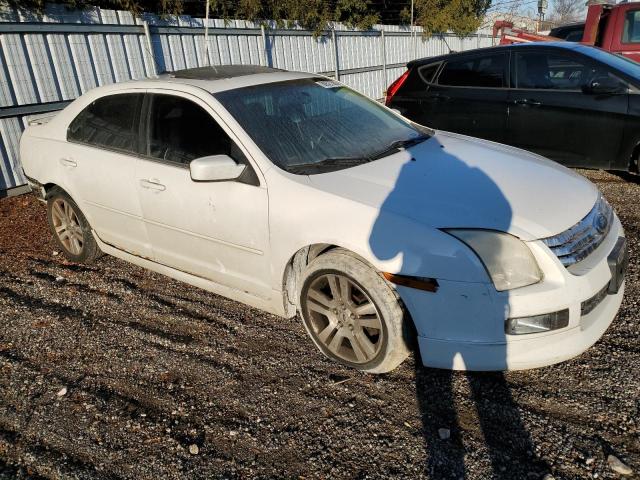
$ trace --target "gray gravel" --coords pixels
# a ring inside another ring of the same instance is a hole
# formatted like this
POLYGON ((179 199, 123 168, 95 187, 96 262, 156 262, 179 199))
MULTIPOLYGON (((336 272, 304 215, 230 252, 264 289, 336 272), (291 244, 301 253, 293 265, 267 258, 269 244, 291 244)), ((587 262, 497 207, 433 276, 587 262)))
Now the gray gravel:
POLYGON ((640 184, 608 173, 580 171, 598 184, 620 215, 630 241, 631 258, 623 307, 613 325, 599 342, 582 356, 563 364, 527 372, 468 374, 417 368, 412 358, 391 374, 370 377, 332 363, 316 352, 298 320, 283 320, 105 256, 92 266, 68 264, 54 249, 45 225, 44 208, 31 195, 0 200, 0 480, 15 478, 147 479, 208 478, 317 478, 543 479, 623 478, 608 465, 611 454, 636 472, 627 478, 639 478, 640 466, 640 363, 639 324, 640 184))

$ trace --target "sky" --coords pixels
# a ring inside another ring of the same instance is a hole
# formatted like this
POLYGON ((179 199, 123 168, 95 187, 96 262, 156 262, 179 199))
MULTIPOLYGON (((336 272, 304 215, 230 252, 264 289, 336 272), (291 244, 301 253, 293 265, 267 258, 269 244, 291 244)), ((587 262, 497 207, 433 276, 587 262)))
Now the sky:
MULTIPOLYGON (((537 18, 538 14, 538 0, 494 0, 487 13, 506 12, 514 13, 516 14, 526 16, 532 16, 537 18)), ((547 17, 553 9, 554 0, 548 0, 547 17)), ((586 16, 586 1, 585 4, 581 17, 586 16)))

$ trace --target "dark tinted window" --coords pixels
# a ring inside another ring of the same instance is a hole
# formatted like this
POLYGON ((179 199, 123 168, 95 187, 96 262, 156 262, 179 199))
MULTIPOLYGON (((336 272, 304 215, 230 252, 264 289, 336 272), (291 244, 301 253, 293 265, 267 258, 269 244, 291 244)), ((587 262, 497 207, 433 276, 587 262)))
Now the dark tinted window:
POLYGON ((238 152, 236 147, 232 156, 232 141, 208 112, 193 102, 183 98, 169 95, 153 95, 151 105, 149 135, 148 155, 155 158, 183 164, 187 164, 193 159, 211 155, 224 154, 237 158, 238 152))
POLYGON ((442 72, 439 77, 438 83, 442 85, 457 86, 482 87, 488 87, 499 88, 505 86, 506 59, 506 55, 501 53, 491 55, 472 57, 447 62, 442 72))
POLYGON ((419 68, 419 73, 424 82, 430 83, 432 82, 437 71, 440 65, 440 63, 437 64, 424 66, 419 68))
POLYGON ((567 34, 565 38, 566 41, 573 42, 579 42, 582 40, 583 36, 584 35, 583 30, 577 30, 567 34))
POLYGON ((550 36, 566 40, 566 41, 577 42, 581 41, 583 35, 584 29, 584 25, 569 25, 557 27, 551 30, 549 34, 550 36))
POLYGON ((622 35, 622 43, 633 43, 640 42, 640 10, 631 10, 626 13, 625 17, 623 30, 622 35))
POLYGON ((576 50, 582 54, 591 58, 598 62, 602 62, 613 69, 621 72, 635 79, 640 77, 640 64, 624 56, 611 53, 596 47, 586 46, 579 46, 576 50))
POLYGON ((402 84, 396 95, 400 98, 408 96, 410 97, 416 94, 420 94, 426 92, 428 88, 428 84, 433 81, 434 76, 441 64, 437 62, 437 64, 417 66, 411 68, 408 76, 402 84))
POLYGON ((515 84, 516 88, 563 90, 579 90, 594 78, 608 75, 608 71, 587 59, 580 58, 576 56, 543 52, 535 52, 519 52, 515 54, 515 84))
POLYGON ((68 140, 131 153, 137 152, 138 140, 139 115, 138 114, 142 99, 142 94, 118 94, 98 99, 85 108, 70 124, 67 135, 68 140))

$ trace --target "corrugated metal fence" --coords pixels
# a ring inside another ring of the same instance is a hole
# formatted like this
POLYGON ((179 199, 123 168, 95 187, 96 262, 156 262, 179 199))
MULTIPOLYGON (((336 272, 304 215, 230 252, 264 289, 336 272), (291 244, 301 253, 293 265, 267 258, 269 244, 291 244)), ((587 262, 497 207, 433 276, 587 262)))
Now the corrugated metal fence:
POLYGON ((136 19, 128 12, 95 8, 82 11, 68 11, 58 5, 50 5, 41 16, 10 9, 0 12, 0 191, 26 183, 18 160, 18 142, 28 115, 61 109, 70 101, 90 89, 105 84, 156 75, 162 72, 207 65, 234 64, 258 64, 291 70, 314 72, 332 76, 373 98, 380 98, 387 85, 401 73, 406 62, 412 59, 492 45, 493 39, 484 32, 461 39, 453 35, 435 36, 427 39, 396 26, 378 26, 372 31, 365 32, 349 30, 339 25, 317 37, 304 30, 281 30, 263 27, 243 21, 210 20, 208 45, 205 49, 203 19, 180 17, 167 20, 148 14, 136 19))

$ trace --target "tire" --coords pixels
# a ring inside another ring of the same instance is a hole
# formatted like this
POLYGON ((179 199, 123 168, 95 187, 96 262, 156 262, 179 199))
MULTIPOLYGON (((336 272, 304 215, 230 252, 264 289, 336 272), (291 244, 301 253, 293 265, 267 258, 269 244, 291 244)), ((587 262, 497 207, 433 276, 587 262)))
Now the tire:
POLYGON ((303 273, 299 292, 298 303, 304 326, 318 349, 327 357, 345 365, 370 373, 383 373, 391 371, 405 360, 410 351, 408 344, 410 329, 402 307, 394 290, 372 267, 355 255, 343 249, 335 249, 317 257, 309 263, 303 273))
POLYGON ((47 195, 47 217, 49 226, 56 244, 68 260, 77 263, 90 263, 102 255, 93 235, 90 225, 77 205, 69 195, 61 189, 56 188, 47 195))

